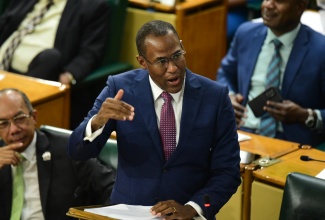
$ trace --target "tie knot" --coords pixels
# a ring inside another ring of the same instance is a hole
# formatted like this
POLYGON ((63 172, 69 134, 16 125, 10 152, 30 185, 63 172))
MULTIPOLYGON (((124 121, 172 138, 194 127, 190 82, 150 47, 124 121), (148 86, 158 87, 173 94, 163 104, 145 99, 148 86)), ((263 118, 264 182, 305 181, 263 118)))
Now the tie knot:
POLYGON ((20 153, 18 153, 18 154, 20 158, 20 162, 22 162, 26 160, 26 158, 20 153))
POLYGON ((279 50, 281 48, 282 44, 282 42, 277 39, 275 39, 272 41, 275 47, 275 50, 279 50))
POLYGON ((161 94, 161 96, 164 100, 164 102, 169 103, 172 101, 172 96, 170 94, 165 91, 164 90, 161 94))

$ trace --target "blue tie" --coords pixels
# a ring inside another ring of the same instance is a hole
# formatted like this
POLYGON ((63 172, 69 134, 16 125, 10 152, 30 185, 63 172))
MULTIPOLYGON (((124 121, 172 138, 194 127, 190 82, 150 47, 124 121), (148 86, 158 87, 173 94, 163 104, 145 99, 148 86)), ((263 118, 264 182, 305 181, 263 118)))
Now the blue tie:
MULTIPOLYGON (((271 42, 273 42, 275 48, 274 53, 271 59, 271 61, 268 67, 266 79, 266 89, 272 87, 279 89, 280 81, 280 75, 281 71, 280 68, 281 60, 281 56, 279 51, 282 45, 282 43, 277 39, 275 39, 271 42)), ((261 117, 260 130, 259 134, 265 136, 271 137, 275 137, 276 133, 276 120, 268 113, 266 113, 261 117)))

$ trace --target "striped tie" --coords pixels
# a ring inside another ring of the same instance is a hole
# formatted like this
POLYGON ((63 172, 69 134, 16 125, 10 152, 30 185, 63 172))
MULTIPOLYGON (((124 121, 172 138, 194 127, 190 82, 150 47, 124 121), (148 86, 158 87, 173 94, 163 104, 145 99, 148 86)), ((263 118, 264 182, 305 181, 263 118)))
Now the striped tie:
MULTIPOLYGON (((274 87, 279 89, 280 81, 280 75, 281 71, 280 68, 281 60, 281 56, 279 51, 282 45, 282 44, 278 39, 274 39, 273 42, 275 49, 273 56, 272 55, 271 61, 268 67, 266 79, 266 88, 274 87)), ((276 133, 276 120, 267 112, 261 117, 260 130, 259 134, 265 136, 271 137, 275 137, 276 133)))
POLYGON ((46 13, 53 3, 53 2, 54 1, 50 0, 44 8, 35 16, 28 22, 26 26, 19 30, 17 32, 10 42, 6 50, 5 50, 3 58, 0 64, 0 69, 3 70, 8 70, 10 66, 12 59, 14 53, 24 36, 31 33, 35 30, 35 26, 39 24, 46 13))
POLYGON ((162 142, 164 152, 166 161, 168 160, 171 154, 172 154, 176 147, 176 125, 174 112, 172 104, 172 96, 168 93, 164 91, 160 96, 164 99, 164 103, 161 110, 160 123, 160 131, 162 142))

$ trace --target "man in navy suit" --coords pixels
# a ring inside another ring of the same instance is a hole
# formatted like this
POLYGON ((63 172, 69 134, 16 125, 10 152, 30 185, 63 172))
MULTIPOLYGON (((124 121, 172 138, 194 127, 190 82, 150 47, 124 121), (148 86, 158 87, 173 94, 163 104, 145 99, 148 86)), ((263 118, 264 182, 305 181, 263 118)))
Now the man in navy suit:
POLYGON ((272 39, 278 39, 282 44, 280 51, 282 62, 280 66, 280 88, 283 102, 275 102, 269 101, 263 109, 276 119, 277 132, 275 137, 304 144, 315 146, 325 141, 324 127, 325 111, 325 37, 306 26, 300 23, 300 18, 307 6, 308 0, 266 0, 262 2, 261 12, 264 23, 255 23, 249 22, 242 25, 238 30, 227 55, 223 60, 220 68, 217 73, 217 81, 228 86, 238 126, 243 130, 256 133, 263 132, 259 128, 261 119, 254 116, 247 103, 266 89, 266 76, 268 64, 270 63, 274 47, 272 43, 272 39))
POLYGON ((73 219, 66 215, 70 207, 109 203, 109 199, 113 186, 115 178, 115 172, 110 168, 103 165, 96 159, 92 159, 85 161, 73 161, 67 156, 65 147, 67 143, 68 137, 60 137, 35 129, 37 118, 37 112, 32 106, 27 96, 19 90, 13 89, 0 90, 0 204, 0 220, 17 219, 25 220, 28 219, 50 220, 67 219, 73 219), (22 164, 23 174, 24 190, 20 192, 23 196, 22 206, 22 210, 13 207, 13 202, 15 194, 19 193, 18 187, 14 187, 14 180, 13 175, 17 170, 17 164, 22 164), (20 153, 25 159, 21 159, 19 155, 20 153))
POLYGON ((118 159, 117 178, 111 197, 111 204, 124 203, 134 205, 154 206, 151 209, 153 215, 163 216, 167 219, 204 219, 203 215, 211 220, 219 210, 229 199, 236 190, 240 183, 239 160, 240 162, 236 122, 226 86, 222 86, 214 81, 193 73, 186 68, 185 50, 174 27, 165 21, 154 20, 143 25, 138 32, 136 39, 138 54, 137 59, 142 68, 109 77, 106 86, 96 100, 92 109, 82 123, 75 129, 70 138, 67 150, 71 157, 78 160, 85 160, 91 157, 96 157, 100 152, 112 131, 116 131, 118 146, 118 159), (172 102, 176 124, 176 148, 166 161, 159 127, 161 109, 164 101, 160 95, 164 91, 172 95, 172 102), (204 195, 210 196, 211 206, 206 210, 204 204, 204 195))

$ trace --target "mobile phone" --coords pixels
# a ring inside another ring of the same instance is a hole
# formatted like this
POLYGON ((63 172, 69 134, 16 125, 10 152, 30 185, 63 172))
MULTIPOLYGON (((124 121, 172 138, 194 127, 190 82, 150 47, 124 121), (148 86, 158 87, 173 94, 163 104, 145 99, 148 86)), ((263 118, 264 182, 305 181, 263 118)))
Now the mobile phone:
POLYGON ((267 101, 283 102, 281 101, 283 100, 277 88, 273 87, 270 87, 255 98, 248 102, 248 104, 252 110, 256 118, 257 117, 261 117, 265 112, 263 109, 263 108, 266 104, 267 101))

